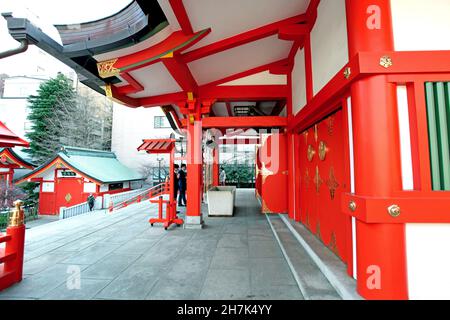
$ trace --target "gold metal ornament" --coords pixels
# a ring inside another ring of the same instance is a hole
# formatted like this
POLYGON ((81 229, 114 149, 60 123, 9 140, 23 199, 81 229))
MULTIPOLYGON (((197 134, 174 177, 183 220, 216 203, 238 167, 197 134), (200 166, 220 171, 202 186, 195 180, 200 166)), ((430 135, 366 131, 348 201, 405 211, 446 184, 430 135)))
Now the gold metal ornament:
POLYGON ((357 208, 357 204, 353 201, 350 201, 349 206, 349 208, 351 212, 355 212, 357 208))
POLYGON ((326 183, 328 187, 330 192, 330 196, 332 200, 334 200, 336 191, 339 186, 340 186, 337 180, 336 179, 334 172, 334 168, 332 166, 330 169, 329 177, 326 183))
POLYGON ((274 173, 268 169, 266 167, 265 163, 263 162, 262 161, 261 166, 262 166, 260 171, 262 182, 263 185, 268 176, 272 176, 274 173))
POLYGON ((324 161, 326 157, 327 151, 328 151, 326 143, 323 141, 322 140, 319 144, 318 150, 319 158, 322 161, 324 161))
POLYGON ((10 227, 15 227, 22 226, 24 223, 24 212, 22 208, 23 203, 21 200, 17 200, 13 203, 14 205, 14 209, 12 210, 8 225, 10 227))
POLYGON ((193 125, 195 123, 195 119, 194 115, 190 114, 189 115, 189 121, 190 125, 193 125))
POLYGON ((314 127, 314 135, 315 141, 317 144, 318 140, 318 126, 317 123, 314 127))
POLYGON ((307 143, 309 132, 308 131, 304 131, 303 134, 305 141, 305 145, 307 143))
POLYGON ((386 55, 386 56, 381 57, 380 60, 380 65, 385 68, 388 68, 392 66, 393 64, 392 58, 391 57, 386 55))
POLYGON ((330 242, 328 246, 332 252, 339 256, 339 252, 337 246, 337 244, 336 235, 334 231, 331 233, 331 237, 330 242))
POLYGON ((317 165, 316 168, 316 173, 314 178, 314 182, 316 186, 316 192, 319 193, 320 189, 321 184, 322 186, 323 181, 321 177, 320 176, 319 169, 317 165))
POLYGON ((400 216, 401 212, 401 210, 399 206, 394 204, 389 207, 388 206, 388 211, 389 215, 395 218, 400 216))
POLYGON ((64 199, 67 201, 65 202, 70 202, 70 201, 72 198, 71 194, 69 193, 67 193, 64 199))
POLYGON ((306 171, 304 180, 305 180, 306 189, 309 189, 309 187, 311 179, 309 172, 309 170, 307 167, 306 171))
POLYGON ((349 67, 345 68, 344 73, 343 73, 345 78, 348 79, 350 78, 351 74, 351 69, 352 68, 349 67))
POLYGON ((332 136, 334 132, 335 115, 330 116, 327 120, 327 130, 329 135, 332 136))
POLYGON ((321 230, 320 221, 317 221, 316 226, 316 236, 320 239, 322 240, 321 230))
POLYGON ((106 97, 111 98, 113 98, 112 90, 111 85, 112 84, 106 84, 105 89, 105 91, 106 97))
POLYGON ((307 156, 309 162, 313 162, 312 161, 316 152, 314 149, 315 148, 311 145, 308 145, 307 156))
POLYGON ((97 67, 99 75, 102 78, 106 78, 114 76, 118 76, 120 73, 120 69, 114 67, 114 65, 117 61, 118 59, 116 58, 100 62, 97 63, 97 67))

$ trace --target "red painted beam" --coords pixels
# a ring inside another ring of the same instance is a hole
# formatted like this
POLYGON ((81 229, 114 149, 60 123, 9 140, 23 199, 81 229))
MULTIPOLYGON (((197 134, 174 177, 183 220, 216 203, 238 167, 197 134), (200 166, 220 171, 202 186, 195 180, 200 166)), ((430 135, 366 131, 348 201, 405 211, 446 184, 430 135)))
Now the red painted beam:
POLYGON ((292 25, 288 25, 284 26, 279 29, 278 38, 282 40, 294 41, 299 40, 304 36, 309 34, 310 32, 311 26, 308 24, 294 24, 292 25))
MULTIPOLYGON (((157 44, 146 49, 117 58, 110 67, 119 70, 120 73, 129 72, 159 62, 163 58, 189 48, 205 37, 212 30, 206 29, 193 34, 186 35, 181 31, 177 31, 171 34, 168 38, 157 44)), ((98 62, 99 69, 102 64, 108 61, 98 62)))
POLYGON ((185 62, 189 62, 203 58, 207 56, 215 54, 238 46, 277 34, 279 29, 287 25, 305 22, 306 20, 306 15, 302 14, 267 25, 220 41, 214 43, 183 54, 183 58, 185 62))
POLYGON ((219 101, 239 101, 245 100, 249 101, 270 100, 274 100, 287 99, 289 92, 287 85, 250 85, 248 86, 233 86, 199 87, 199 96, 203 99, 216 99, 219 101))
POLYGON ((198 89, 198 85, 186 63, 182 61, 178 55, 174 55, 173 57, 163 58, 162 61, 169 72, 182 89, 187 92, 192 92, 197 93, 198 89))
POLYGON ((125 95, 130 94, 136 93, 144 90, 144 87, 128 73, 126 72, 125 72, 121 74, 121 77, 130 85, 128 85, 121 87, 117 87, 117 93, 125 95))
POLYGON ((202 85, 203 87, 210 86, 215 86, 242 78, 272 69, 272 68, 276 68, 280 66, 280 67, 288 64, 289 60, 287 59, 284 59, 264 65, 235 74, 213 82, 202 85))
POLYGON ((275 116, 257 116, 255 117, 211 117, 202 119, 202 127, 205 128, 270 128, 287 127, 287 118, 283 117, 275 116))
POLYGON ((120 93, 118 90, 118 88, 113 85, 109 85, 111 90, 107 95, 110 99, 115 100, 119 103, 123 104, 130 107, 140 107, 140 104, 139 99, 132 98, 120 93))
POLYGON ((184 92, 178 92, 176 93, 172 93, 155 96, 140 98, 139 101, 140 105, 144 107, 150 107, 166 105, 172 104, 176 104, 181 101, 186 100, 186 93, 184 92))
POLYGON ((179 23, 182 30, 185 34, 194 34, 193 29, 188 16, 182 0, 169 0, 169 2, 176 17, 179 23))

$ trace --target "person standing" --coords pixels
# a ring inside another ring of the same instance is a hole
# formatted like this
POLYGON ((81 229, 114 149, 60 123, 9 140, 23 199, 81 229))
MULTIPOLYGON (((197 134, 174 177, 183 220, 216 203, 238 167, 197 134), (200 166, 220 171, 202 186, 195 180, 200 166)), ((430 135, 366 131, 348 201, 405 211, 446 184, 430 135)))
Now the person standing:
POLYGON ((181 206, 186 206, 186 185, 187 187, 186 180, 186 174, 187 176, 186 169, 186 164, 183 164, 182 163, 181 168, 178 173, 179 190, 178 205, 181 206))
POLYGON ((87 199, 88 204, 89 206, 89 210, 92 211, 94 207, 95 203, 95 198, 92 193, 90 193, 87 199))
POLYGON ((173 184, 174 188, 174 196, 175 202, 178 197, 179 185, 178 172, 179 174, 179 166, 178 164, 174 164, 174 180, 173 184))
POLYGON ((226 184, 226 173, 223 167, 222 166, 219 177, 219 182, 221 186, 225 186, 226 184))

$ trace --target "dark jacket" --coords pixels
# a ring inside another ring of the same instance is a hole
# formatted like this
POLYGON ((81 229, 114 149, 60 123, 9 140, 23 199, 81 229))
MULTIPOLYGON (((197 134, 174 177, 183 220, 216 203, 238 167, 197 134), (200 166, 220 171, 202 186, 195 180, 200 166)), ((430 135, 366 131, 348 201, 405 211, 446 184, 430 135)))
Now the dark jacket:
POLYGON ((179 175, 178 179, 179 185, 179 189, 185 191, 186 189, 186 172, 185 172, 182 170, 180 170, 178 174, 179 175))

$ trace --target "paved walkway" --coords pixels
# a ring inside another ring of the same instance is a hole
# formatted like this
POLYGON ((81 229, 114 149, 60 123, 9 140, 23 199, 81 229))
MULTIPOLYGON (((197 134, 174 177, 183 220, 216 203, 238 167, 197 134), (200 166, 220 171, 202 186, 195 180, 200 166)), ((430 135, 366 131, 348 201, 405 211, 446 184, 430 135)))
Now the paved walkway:
POLYGON ((147 222, 150 216, 156 216, 156 206, 144 203, 128 207, 112 214, 102 213, 90 214, 43 225, 27 230, 24 275, 23 281, 0 293, 0 299, 208 299, 299 299, 303 298, 264 215, 259 214, 253 190, 238 190, 235 216, 231 218, 205 218, 206 227, 202 230, 189 230, 174 227, 168 231, 156 226, 152 228, 147 222))

